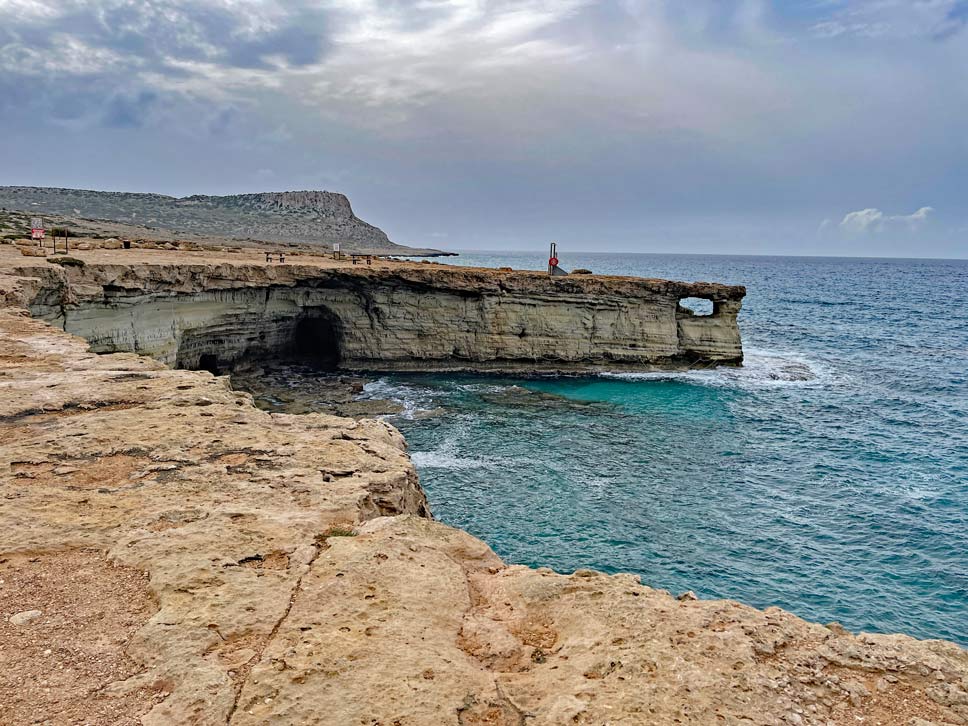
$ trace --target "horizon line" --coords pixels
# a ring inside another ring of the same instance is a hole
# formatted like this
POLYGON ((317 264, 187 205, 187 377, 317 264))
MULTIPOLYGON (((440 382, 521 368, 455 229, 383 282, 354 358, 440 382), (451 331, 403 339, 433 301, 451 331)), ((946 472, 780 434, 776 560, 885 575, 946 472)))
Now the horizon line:
MULTIPOLYGON (((838 255, 816 254, 801 254, 797 255, 776 253, 772 254, 762 253, 714 253, 692 252, 648 252, 626 251, 599 251, 575 250, 570 252, 574 254, 601 255, 626 255, 630 254, 639 255, 689 256, 700 257, 768 257, 820 259, 865 260, 937 261, 944 261, 963 262, 968 261, 968 257, 920 257, 886 256, 838 255)), ((444 249, 443 252, 455 253, 459 255, 465 253, 509 253, 544 254, 544 251, 531 249, 523 250, 497 249, 444 249)))

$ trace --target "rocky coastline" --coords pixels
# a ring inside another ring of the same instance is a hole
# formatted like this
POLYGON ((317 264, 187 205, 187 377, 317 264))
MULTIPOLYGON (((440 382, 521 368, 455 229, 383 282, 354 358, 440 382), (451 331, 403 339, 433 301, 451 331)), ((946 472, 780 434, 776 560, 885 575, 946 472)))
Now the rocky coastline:
POLYGON ((225 377, 199 368, 209 354, 213 369, 237 359, 228 340, 241 329, 233 306, 251 305, 254 291, 277 316, 236 353, 238 360, 291 337, 300 324, 289 303, 327 304, 341 322, 360 309, 373 333, 354 337, 341 329, 339 356, 366 363, 367 345, 387 345, 394 329, 400 357, 425 349, 428 366, 447 365, 454 341, 423 343, 413 313, 432 299, 441 311, 464 310, 465 319, 506 325, 507 334, 492 339, 470 330, 482 360, 463 355, 461 365, 522 361, 521 346, 532 345, 538 365, 683 365, 739 362, 731 332, 742 289, 592 278, 552 295, 527 274, 472 297, 494 279, 433 264, 345 272, 321 266, 230 265, 220 258, 174 261, 167 253, 89 254, 80 268, 39 267, 0 250, 0 466, 4 499, 0 512, 0 641, 7 660, 0 672, 0 723, 324 724, 504 726, 578 724, 968 724, 968 653, 954 644, 895 635, 850 634, 836 624, 812 624, 774 607, 761 611, 730 601, 705 601, 650 588, 634 576, 580 571, 567 575, 503 563, 482 541, 434 520, 399 432, 384 422, 312 413, 297 415, 265 412, 225 377), (516 339, 520 321, 545 316, 552 302, 581 311, 582 330, 606 330, 615 359, 544 353, 540 335, 516 339), (678 300, 699 292, 719 307, 711 322, 681 311, 678 300), (380 291, 364 306, 345 283, 345 275, 361 276, 380 291), (642 334, 634 314, 651 321, 650 347, 635 354, 624 342, 642 334), (399 328, 385 325, 392 301, 404 312, 399 328), (306 285, 323 277, 341 285, 306 285), (407 300, 419 288, 417 308, 407 300))
POLYGON ((284 265, 269 265, 252 258, 228 261, 141 254, 104 254, 77 265, 20 264, 15 272, 32 281, 26 304, 34 315, 88 340, 96 352, 130 351, 148 355, 164 363, 184 368, 215 367, 300 346, 305 337, 317 355, 330 355, 343 369, 386 370, 514 370, 542 372, 672 368, 741 364, 742 348, 737 318, 746 290, 741 286, 601 276, 553 278, 539 272, 491 270, 387 261, 358 266, 321 257, 299 257, 284 265), (713 313, 699 316, 679 303, 691 297, 712 301, 713 313))

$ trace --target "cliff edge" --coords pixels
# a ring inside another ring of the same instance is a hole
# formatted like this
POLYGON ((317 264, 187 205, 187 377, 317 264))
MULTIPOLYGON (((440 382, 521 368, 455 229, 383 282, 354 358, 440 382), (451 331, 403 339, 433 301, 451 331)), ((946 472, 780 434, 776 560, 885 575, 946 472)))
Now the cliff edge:
POLYGON ((380 261, 370 266, 306 256, 292 256, 286 265, 268 265, 252 253, 222 260, 207 254, 132 251, 84 251, 77 266, 23 261, 15 270, 35 283, 27 305, 34 314, 90 341, 95 352, 139 352, 178 367, 197 368, 203 359, 220 369, 242 358, 276 353, 305 343, 345 368, 393 370, 506 370, 548 372, 672 368, 742 363, 742 346, 737 319, 746 290, 742 286, 605 276, 550 277, 543 273, 380 261), (681 303, 693 297, 712 301, 712 314, 698 316, 681 303))
POLYGON ((268 414, 221 378, 202 371, 177 370, 133 353, 94 354, 85 341, 30 317, 24 305, 43 289, 42 280, 0 268, 0 611, 0 647, 6 656, 0 674, 0 723, 369 724, 373 726, 559 726, 563 724, 900 724, 918 726, 968 723, 968 654, 954 644, 895 635, 851 635, 838 626, 811 624, 776 608, 759 611, 731 601, 701 601, 646 587, 635 576, 579 571, 571 575, 505 564, 481 541, 433 520, 399 432, 386 424, 325 416, 268 414))

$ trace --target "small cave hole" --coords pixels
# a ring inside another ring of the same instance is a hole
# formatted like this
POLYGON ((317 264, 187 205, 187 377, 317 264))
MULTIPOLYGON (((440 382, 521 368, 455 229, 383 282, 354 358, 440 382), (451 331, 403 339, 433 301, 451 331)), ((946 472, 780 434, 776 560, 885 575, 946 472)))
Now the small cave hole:
POLYGON ((215 354, 207 353, 200 355, 196 369, 208 371, 214 375, 220 375, 220 371, 217 357, 215 354))
POLYGON ((712 301, 707 299, 690 297, 691 298, 684 298, 679 300, 678 305, 680 313, 690 314, 697 316, 710 316, 714 314, 714 305, 712 301))
POLYGON ((324 315, 316 315, 301 319, 295 327, 292 344, 292 352, 295 357, 309 361, 316 367, 327 370, 334 370, 338 365, 341 357, 340 348, 340 337, 338 328, 334 320, 324 315))

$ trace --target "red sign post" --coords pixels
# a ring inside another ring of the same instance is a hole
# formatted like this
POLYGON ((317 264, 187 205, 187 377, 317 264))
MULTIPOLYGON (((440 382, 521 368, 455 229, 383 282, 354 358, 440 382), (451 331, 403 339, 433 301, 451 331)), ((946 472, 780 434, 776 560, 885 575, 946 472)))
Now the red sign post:
POLYGON ((43 240, 45 237, 45 227, 43 218, 31 218, 31 238, 35 240, 43 240))

